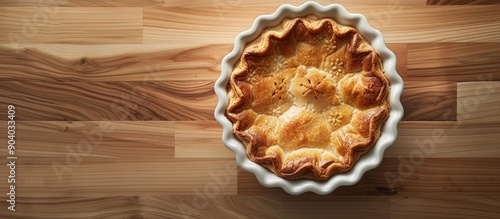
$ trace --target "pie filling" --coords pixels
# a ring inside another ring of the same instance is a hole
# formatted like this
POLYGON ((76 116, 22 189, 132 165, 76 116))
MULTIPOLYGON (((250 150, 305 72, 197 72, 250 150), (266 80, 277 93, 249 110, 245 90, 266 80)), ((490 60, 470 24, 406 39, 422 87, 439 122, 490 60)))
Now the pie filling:
POLYGON ((304 18, 286 19, 280 25, 264 30, 258 38, 246 47, 231 76, 228 88, 229 104, 225 115, 233 122, 233 132, 245 145, 248 157, 253 161, 266 167, 280 177, 291 179, 307 178, 317 180, 326 180, 335 174, 349 170, 362 154, 366 153, 374 146, 389 115, 390 105, 389 100, 390 84, 384 73, 381 61, 378 55, 354 28, 338 24, 332 20, 309 16, 304 18))

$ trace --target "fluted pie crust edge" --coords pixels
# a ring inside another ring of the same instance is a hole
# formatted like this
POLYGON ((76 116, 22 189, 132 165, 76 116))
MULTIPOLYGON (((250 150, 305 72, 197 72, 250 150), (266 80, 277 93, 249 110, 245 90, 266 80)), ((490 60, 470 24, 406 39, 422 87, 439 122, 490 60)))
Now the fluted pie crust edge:
POLYGON ((233 124, 233 133, 244 143, 248 157, 254 162, 266 167, 280 177, 288 179, 306 178, 321 181, 329 179, 333 175, 349 170, 359 158, 373 147, 381 134, 383 126, 388 119, 391 106, 389 101, 390 85, 378 55, 373 49, 354 28, 338 24, 332 19, 309 16, 303 18, 285 19, 280 25, 264 30, 258 38, 246 46, 230 77, 227 89, 229 104, 226 110, 226 115, 233 124))

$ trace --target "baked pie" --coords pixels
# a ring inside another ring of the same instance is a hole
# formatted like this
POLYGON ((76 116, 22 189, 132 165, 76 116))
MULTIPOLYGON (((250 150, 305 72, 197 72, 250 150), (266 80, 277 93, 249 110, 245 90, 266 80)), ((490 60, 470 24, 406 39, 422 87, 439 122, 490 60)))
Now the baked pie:
POLYGON ((267 168, 282 178, 291 179, 307 178, 319 181, 326 180, 333 175, 350 170, 359 158, 373 147, 381 134, 383 126, 388 119, 391 106, 389 101, 390 83, 384 72, 382 63, 377 53, 355 28, 339 24, 332 19, 309 16, 301 18, 286 19, 276 26, 263 30, 258 38, 246 46, 230 77, 227 89, 229 102, 225 113, 233 124, 233 133, 244 143, 249 159, 267 168))

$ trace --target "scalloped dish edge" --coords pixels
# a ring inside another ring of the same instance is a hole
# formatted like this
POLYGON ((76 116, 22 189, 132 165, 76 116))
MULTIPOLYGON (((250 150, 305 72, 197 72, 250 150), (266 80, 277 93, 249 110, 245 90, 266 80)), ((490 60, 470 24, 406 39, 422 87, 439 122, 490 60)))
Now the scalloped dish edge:
POLYGON ((370 26, 366 18, 360 14, 351 14, 342 6, 338 4, 323 6, 315 2, 307 2, 298 7, 287 4, 280 6, 272 15, 262 15, 256 18, 251 28, 241 33, 236 37, 233 50, 221 61, 221 75, 215 83, 214 88, 218 101, 214 114, 216 120, 223 128, 222 140, 227 148, 235 153, 237 163, 241 168, 254 174, 262 185, 268 187, 280 187, 290 194, 297 195, 308 191, 323 195, 331 193, 339 186, 353 185, 359 181, 365 172, 378 166, 382 162, 384 151, 396 140, 398 123, 402 119, 404 111, 400 101, 400 97, 403 89, 403 81, 396 70, 396 55, 386 47, 382 34, 370 26), (341 24, 356 28, 371 45, 381 58, 385 73, 391 84, 390 101, 392 106, 389 118, 383 128, 382 134, 373 148, 367 153, 361 157, 350 171, 335 175, 326 181, 317 181, 305 179, 295 180, 289 180, 279 177, 264 167, 251 161, 247 156, 244 144, 232 133, 232 124, 225 115, 225 110, 228 104, 228 100, 226 88, 230 75, 246 44, 257 38, 265 28, 277 25, 286 17, 303 17, 311 14, 332 19, 341 24))

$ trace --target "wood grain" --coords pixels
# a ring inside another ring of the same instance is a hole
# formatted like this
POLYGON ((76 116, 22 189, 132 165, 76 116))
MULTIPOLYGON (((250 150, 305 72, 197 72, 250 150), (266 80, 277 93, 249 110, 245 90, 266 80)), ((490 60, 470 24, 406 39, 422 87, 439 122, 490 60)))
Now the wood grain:
POLYGON ((230 158, 236 156, 231 151, 224 146, 221 140, 222 138, 222 129, 219 124, 214 121, 193 121, 189 122, 175 122, 175 158, 230 158))
MULTIPOLYGON (((419 43, 442 42, 500 42, 498 36, 500 32, 496 27, 500 25, 500 19, 499 6, 490 6, 474 5, 466 7, 452 6, 443 7, 430 5, 424 6, 406 6, 402 5, 390 6, 380 6, 374 5, 369 7, 354 5, 344 5, 348 11, 355 13, 361 13, 365 15, 372 26, 383 33, 387 43, 419 43)), ((249 29, 254 19, 261 14, 269 14, 275 11, 276 7, 235 7, 222 13, 214 8, 198 8, 187 11, 180 8, 144 8, 144 28, 143 43, 183 43, 187 44, 198 43, 231 43, 239 32, 249 29), (181 28, 178 24, 178 20, 185 20, 181 28)))
MULTIPOLYGON (((139 121, 146 120, 208 120, 213 119, 213 109, 216 103, 216 98, 213 91, 213 82, 205 81, 175 82, 152 82, 63 82, 59 83, 35 82, 4 82, 0 88, 0 105, 6 107, 6 103, 13 104, 17 107, 17 120, 52 121, 83 121, 90 120, 94 121, 109 120, 119 121, 128 120, 139 121)), ((0 118, 6 118, 7 111, 0 111, 0 118)))
POLYGON ((407 79, 407 70, 408 57, 407 44, 397 43, 387 43, 386 46, 396 55, 397 59, 396 65, 396 69, 399 75, 405 80, 407 79))
POLYGON ((456 120, 456 103, 457 99, 456 95, 456 83, 444 81, 427 81, 423 82, 409 81, 405 81, 405 87, 401 97, 401 101, 405 110, 403 120, 410 121, 451 121, 456 120))
POLYGON ((428 217, 451 218, 461 218, 465 219, 472 218, 498 218, 500 206, 500 196, 496 195, 472 196, 463 196, 459 195, 445 196, 440 196, 429 194, 422 194, 415 197, 391 197, 391 218, 423 218, 428 217), (415 211, 415 209, 427 209, 424 211, 415 211))
POLYGON ((500 74, 496 71, 500 66, 500 43, 430 43, 408 44, 408 77, 415 80, 444 81, 473 81, 496 80, 500 80, 500 74))
MULTIPOLYGON (((81 154, 87 162, 99 163, 114 162, 138 162, 146 160, 151 161, 166 161, 174 158, 174 122, 168 121, 144 121, 138 122, 122 121, 19 121, 16 124, 16 129, 19 130, 16 134, 16 142, 20 146, 18 150, 19 156, 32 162, 43 163, 50 163, 55 160, 59 160, 64 159, 73 153, 81 154), (43 141, 39 141, 41 136, 43 136, 43 141)), ((7 127, 1 125, 0 133, 7 133, 7 127)), ((6 154, 5 150, 2 154, 6 154)))
MULTIPOLYGON (((46 44, 26 44, 20 49, 8 44, 2 44, 0 48, 0 81, 6 80, 27 81, 148 81, 181 81, 204 80, 214 81, 220 76, 220 63, 223 57, 231 51, 233 45, 199 45, 195 46, 178 44, 136 44, 100 45, 46 44)), ((406 54, 406 50, 399 52, 406 54)))
POLYGON ((388 218, 390 214, 390 208, 388 204, 390 201, 390 197, 380 196, 367 197, 361 201, 356 197, 343 196, 341 197, 315 197, 291 196, 284 198, 284 218, 306 218, 312 215, 319 218, 324 217, 326 218, 336 217, 362 218, 366 215, 370 215, 370 218, 388 218), (359 208, 360 204, 363 208, 359 208))
POLYGON ((206 208, 199 212, 194 211, 192 215, 193 218, 253 218, 251 217, 260 218, 278 218, 283 217, 283 212, 284 204, 281 197, 263 196, 241 196, 228 196, 216 197, 213 202, 209 204, 206 208))
MULTIPOLYGON (((111 158, 103 158, 98 162, 88 160, 83 156, 69 154, 70 158, 54 158, 51 162, 23 159, 20 151, 16 162, 18 173, 16 177, 16 187, 23 188, 16 191, 16 197, 20 199, 34 197, 40 198, 63 197, 95 197, 118 196, 153 195, 195 195, 199 193, 211 194, 216 192, 221 195, 236 195, 236 165, 234 159, 169 159, 165 161, 150 161, 144 158, 141 162, 115 161, 111 158)), ((0 187, 8 188, 7 180, 1 180, 0 187)), ((0 171, 7 173, 7 165, 2 165, 0 171)))
POLYGON ((500 2, 499 2, 495 0, 427 0, 427 4, 432 5, 487 5, 500 4, 500 2))
MULTIPOLYGON (((274 1, 256 0, 252 1, 232 0, 216 0, 212 1, 198 0, 184 1, 186 0, 145 0, 129 1, 125 0, 109 1, 85 0, 61 0, 49 1, 49 0, 41 2, 36 0, 25 0, 21 1, 11 0, 5 0, 0 3, 0 7, 27 6, 31 6, 35 7, 40 5, 49 6, 78 7, 118 7, 122 6, 131 7, 182 7, 186 8, 209 7, 217 7, 221 9, 229 10, 229 8, 236 6, 253 6, 257 5, 261 6, 274 7, 278 8, 280 5, 285 4, 300 5, 304 3, 304 1, 296 0, 280 0, 274 1)), ((359 0, 354 2, 349 0, 339 0, 334 3, 345 4, 364 4, 387 5, 397 3, 403 5, 425 5, 427 0, 359 0)), ((333 4, 331 0, 318 0, 317 2, 323 5, 333 4)))
MULTIPOLYGON (((143 43, 174 43, 191 44, 195 43, 212 44, 228 44, 233 43, 234 39, 238 33, 250 28, 252 21, 255 17, 256 13, 250 8, 244 11, 238 10, 233 10, 221 11, 214 8, 191 8, 189 13, 182 8, 144 8, 144 18, 143 43), (179 27, 177 20, 185 20, 184 24, 179 27), (225 20, 231 20, 231 22, 222 22, 225 20)), ((272 12, 269 9, 263 8, 265 12, 272 12)))
POLYGON ((142 12, 141 8, 136 8, 126 7, 109 9, 100 7, 88 8, 36 7, 0 7, 0 43, 8 43, 16 47, 23 44, 36 43, 71 43, 75 44, 80 43, 96 43, 101 44, 105 43, 109 44, 118 43, 142 43, 142 12))
POLYGON ((15 215, 10 215, 0 211, 0 217, 19 218, 67 218, 69 214, 76 212, 83 212, 75 215, 71 218, 107 218, 111 217, 126 218, 183 218, 188 216, 192 218, 223 218, 229 216, 238 216, 238 218, 246 218, 250 215, 254 215, 260 218, 304 218, 311 214, 323 216, 340 215, 347 215, 351 217, 370 214, 371 218, 419 218, 439 215, 443 218, 469 218, 478 216, 482 218, 496 218, 498 211, 498 196, 439 196, 426 194, 415 196, 379 196, 367 197, 361 201, 355 196, 330 197, 312 196, 283 197, 259 196, 234 196, 229 195, 217 196, 207 205, 194 205, 194 196, 125 196, 86 198, 53 198, 49 199, 35 198, 25 198, 20 201, 19 210, 15 215), (415 211, 416 208, 428 209, 428 211, 415 211), (51 208, 61 209, 57 212, 51 212, 51 208), (24 207, 28 205, 32 206, 30 211, 24 207), (360 209, 359 204, 365 206, 360 209))
MULTIPOLYGON (((16 212, 9 211, 7 201, 0 202, 0 218, 307 218, 311 215, 327 218, 344 216, 358 218, 500 218, 500 115, 499 74, 495 70, 500 68, 500 4, 495 0, 341 0, 337 1, 319 0, 320 4, 340 3, 350 12, 364 14, 372 26, 383 33, 387 45, 397 56, 397 70, 406 83, 402 98, 406 116, 398 128, 398 139, 386 152, 382 165, 365 173, 356 185, 339 187, 331 194, 324 196, 308 193, 296 196, 289 195, 280 188, 266 188, 259 184, 253 174, 237 168, 234 154, 221 143, 221 126, 214 121, 213 112, 217 99, 213 91, 214 82, 219 77, 221 59, 232 50, 235 36, 240 32, 249 28, 258 15, 272 13, 283 3, 298 5, 304 1, 180 0, 99 1, 95 0, 1 0, 0 5, 0 142, 7 142, 7 104, 16 105, 16 212)), ((7 193, 7 151, 5 147, 0 152, 4 165, 0 166, 0 188, 7 193)))
POLYGON ((415 156, 423 150, 429 150, 430 153, 426 153, 427 158, 500 158, 500 147, 498 147, 500 140, 500 123, 496 122, 473 122, 469 121, 447 122, 429 122, 413 121, 411 122, 401 122, 398 128, 398 137, 395 143, 387 149, 384 156, 392 158, 415 156))
MULTIPOLYGON (((499 158, 425 158, 421 160, 405 157, 399 158, 385 158, 378 167, 365 173, 360 183, 350 186, 339 188, 327 196, 329 197, 344 196, 351 196, 356 195, 364 198, 368 196, 389 195, 394 195, 413 196, 421 194, 430 194, 446 196, 449 195, 483 195, 500 196, 500 178, 498 178, 500 171, 496 166, 500 164, 499 158)), ((238 172, 238 194, 245 195, 288 195, 278 188, 271 189, 260 186, 258 182, 253 174, 242 171, 238 172)), ((318 196, 314 194, 307 193, 302 196, 318 196)), ((494 211, 499 213, 498 208, 494 211)))
POLYGON ((483 122, 494 121, 500 121, 500 116, 498 113, 500 110, 500 82, 490 82, 486 81, 484 82, 466 82, 458 83, 457 98, 458 119, 464 121, 479 121, 483 122))
MULTIPOLYGON (((0 48, 0 81, 6 80, 13 81, 129 81, 180 81, 203 80, 215 81, 220 75, 220 63, 223 57, 232 50, 232 45, 226 44, 196 45, 196 46, 177 44, 142 44, 98 45, 48 44, 27 44, 20 48, 16 48, 8 44, 2 44, 0 48)), ((387 44, 388 48, 394 52, 398 58, 397 71, 402 77, 406 79, 407 48, 406 44, 387 44)))
POLYGON ((212 198, 205 198, 205 196, 156 196, 120 196, 88 198, 24 198, 19 201, 19 210, 14 214, 8 214, 4 211, 0 211, 0 217, 18 218, 29 219, 33 218, 62 219, 67 219, 69 214, 73 218, 182 218, 226 218, 232 216, 236 218, 248 218, 248 215, 253 215, 260 218, 276 218, 281 215, 282 209, 282 205, 281 198, 277 198, 260 196, 249 196, 219 195, 212 198), (52 208, 56 208, 60 210, 53 213, 52 208), (24 206, 31 206, 30 210, 24 206), (83 212, 76 215, 75 212, 83 212), (206 200, 211 201, 206 204, 206 200))

